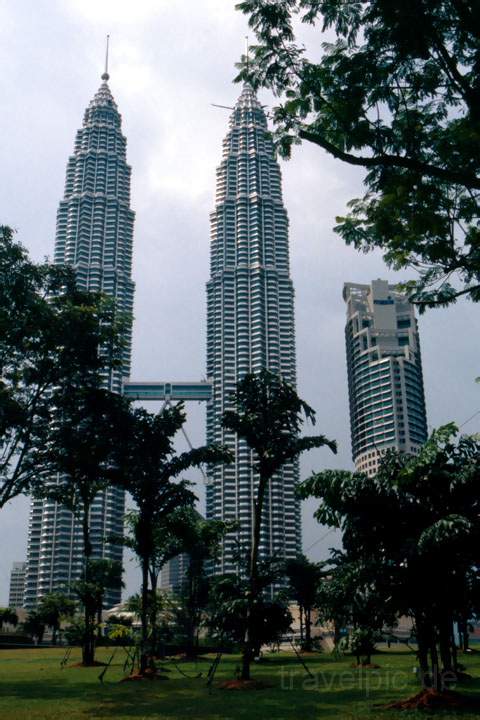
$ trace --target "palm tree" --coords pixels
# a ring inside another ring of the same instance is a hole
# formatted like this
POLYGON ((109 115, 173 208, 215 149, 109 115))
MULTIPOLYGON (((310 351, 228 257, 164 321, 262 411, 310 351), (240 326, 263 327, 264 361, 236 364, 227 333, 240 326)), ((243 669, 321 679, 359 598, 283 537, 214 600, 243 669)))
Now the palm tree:
POLYGON ((22 628, 25 633, 33 638, 36 642, 37 645, 42 642, 45 630, 45 622, 37 610, 31 610, 26 619, 22 624, 22 628))
POLYGON ((60 626, 61 619, 74 616, 75 609, 75 605, 74 601, 64 594, 60 593, 50 593, 41 598, 38 608, 38 614, 46 625, 52 629, 52 643, 56 645, 57 636, 60 626))
POLYGON ((247 610, 246 629, 242 660, 242 680, 249 680, 254 651, 254 607, 260 592, 258 580, 258 559, 263 507, 267 488, 284 464, 295 459, 305 450, 326 446, 336 453, 336 443, 323 436, 298 437, 304 420, 303 416, 314 424, 315 420, 315 411, 305 402, 299 398, 294 388, 278 376, 267 370, 263 370, 258 375, 248 374, 238 383, 234 398, 236 410, 225 411, 223 418, 223 426, 237 433, 239 437, 244 439, 254 454, 254 469, 258 475, 258 488, 254 503, 253 532, 250 552, 249 575, 249 600, 247 610))
POLYGON ((182 552, 187 556, 187 567, 183 585, 180 592, 181 603, 177 612, 177 619, 181 620, 186 641, 185 654, 187 658, 195 658, 198 653, 198 633, 202 618, 202 614, 207 605, 210 586, 210 580, 207 576, 206 566, 208 562, 215 561, 219 553, 221 542, 227 532, 233 529, 236 524, 217 520, 206 520, 192 508, 187 508, 183 514, 183 526, 179 527, 182 537, 182 552))
MULTIPOLYGON (((183 546, 184 508, 180 507, 168 515, 155 518, 152 525, 152 543, 148 569, 150 588, 149 592, 148 609, 151 639, 152 654, 157 655, 158 637, 157 624, 158 614, 163 603, 161 595, 158 591, 158 581, 161 569, 168 561, 181 553, 183 546)), ((141 558, 139 542, 140 535, 138 531, 139 517, 138 512, 130 511, 125 514, 125 524, 127 532, 121 536, 114 535, 109 538, 110 542, 129 548, 139 559, 141 558)), ((134 611, 141 617, 141 597, 133 596, 139 602, 134 611)))
POLYGON ((117 483, 130 493, 138 511, 138 518, 134 527, 136 551, 140 558, 142 578, 140 675, 145 675, 149 660, 148 633, 149 571, 155 551, 155 528, 176 509, 193 505, 195 498, 186 481, 172 481, 184 471, 204 463, 227 462, 232 458, 228 451, 218 446, 200 447, 176 456, 174 450, 174 438, 186 420, 183 403, 172 407, 165 407, 157 414, 152 414, 142 409, 132 409, 126 419, 120 444, 119 472, 117 483))
POLYGON ((119 590, 125 586, 122 580, 123 568, 120 561, 103 558, 96 558, 89 561, 88 575, 87 579, 83 578, 73 583, 72 588, 80 600, 83 606, 85 615, 89 617, 89 624, 94 630, 95 616, 97 621, 97 637, 100 638, 102 633, 101 624, 104 598, 106 590, 119 590))
POLYGON ((300 616, 302 649, 308 652, 312 651, 312 646, 311 629, 312 621, 311 617, 312 611, 315 606, 321 579, 324 575, 321 565, 310 561, 304 555, 300 555, 296 558, 292 558, 285 563, 285 571, 289 584, 289 589, 291 596, 296 602, 299 608, 300 616), (305 635, 303 638, 303 626, 305 629, 305 635))
POLYGON ((7 607, 5 608, 0 608, 0 631, 3 630, 3 625, 7 624, 15 626, 18 624, 18 618, 17 614, 13 608, 7 607))

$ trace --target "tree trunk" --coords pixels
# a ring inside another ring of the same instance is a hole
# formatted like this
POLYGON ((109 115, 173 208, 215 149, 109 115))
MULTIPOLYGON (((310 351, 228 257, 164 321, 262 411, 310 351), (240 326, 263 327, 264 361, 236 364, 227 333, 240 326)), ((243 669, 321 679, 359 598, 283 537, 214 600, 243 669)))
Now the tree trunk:
POLYGON ((304 635, 303 606, 299 604, 299 612, 300 632, 300 640, 301 646, 303 646, 304 640, 304 635))
POLYGON ((148 588, 149 566, 148 557, 143 557, 141 566, 142 572, 142 585, 141 624, 141 641, 140 664, 140 674, 145 674, 148 666, 148 588))
POLYGON ((333 635, 334 649, 337 649, 339 645, 341 637, 340 628, 340 624, 336 621, 334 621, 333 631, 333 635))
POLYGON ((443 691, 443 683, 441 675, 438 654, 435 634, 433 634, 433 638, 431 643, 430 652, 431 657, 432 679, 432 686, 435 690, 439 691, 443 691))
POLYGON ((420 667, 421 680, 422 688, 425 689, 431 686, 432 683, 430 675, 429 656, 429 641, 426 629, 425 628, 423 622, 416 618, 415 622, 417 633, 417 638, 418 650, 417 655, 420 667))
POLYGON ((155 657, 159 654, 158 641, 157 621, 158 609, 157 587, 158 581, 158 572, 154 572, 150 567, 149 573, 151 592, 151 602, 150 621, 151 643, 152 652, 155 657))
POLYGON ((469 649, 469 639, 468 618, 462 618, 458 623, 458 630, 460 638, 460 645, 462 652, 467 652, 469 649))
POLYGON ((455 638, 454 623, 452 620, 450 626, 451 647, 452 657, 452 661, 454 672, 459 672, 458 661, 458 656, 456 640, 455 638))
POLYGON ((188 575, 188 582, 185 607, 186 611, 186 644, 185 653, 188 658, 192 658, 196 656, 195 644, 196 628, 195 616, 196 614, 196 598, 197 594, 196 589, 196 581, 194 575, 194 570, 190 564, 188 575))
POLYGON ((88 666, 94 665, 95 655, 94 623, 95 611, 92 612, 91 602, 88 596, 88 584, 90 580, 90 561, 92 553, 92 547, 90 539, 89 516, 90 507, 89 503, 84 502, 84 506, 82 523, 85 563, 84 579, 87 590, 84 605, 84 614, 85 630, 84 641, 82 649, 82 664, 88 666))
POLYGON ((442 618, 442 619, 439 625, 439 643, 440 655, 442 663, 442 672, 450 672, 453 670, 451 646, 452 639, 451 624, 450 617, 442 618))
POLYGON ((97 638, 98 640, 102 639, 102 626, 101 628, 102 621, 103 599, 102 599, 97 609, 97 638))
POLYGON ((254 636, 254 615, 255 605, 258 595, 258 586, 257 569, 260 539, 261 519, 265 493, 268 477, 261 476, 259 481, 258 496, 254 506, 253 531, 249 573, 249 592, 247 604, 246 621, 246 628, 242 658, 242 663, 241 680, 250 680, 250 666, 254 656, 254 649, 255 645, 254 636))
POLYGON ((305 638, 304 649, 308 652, 312 652, 311 626, 311 608, 305 608, 305 638))

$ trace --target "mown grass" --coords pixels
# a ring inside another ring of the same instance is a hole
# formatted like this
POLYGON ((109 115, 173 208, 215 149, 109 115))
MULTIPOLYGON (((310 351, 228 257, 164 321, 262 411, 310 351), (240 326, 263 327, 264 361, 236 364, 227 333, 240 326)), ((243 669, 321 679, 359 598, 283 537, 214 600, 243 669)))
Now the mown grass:
MULTIPOLYGON (((161 718, 165 720, 248 720, 377 720, 388 718, 407 720, 426 716, 418 713, 379 710, 374 706, 397 698, 408 697, 419 689, 412 669, 415 663, 412 653, 397 651, 384 652, 374 657, 381 669, 360 671, 352 668, 352 658, 337 660, 328 655, 315 655, 305 659, 314 679, 309 678, 293 654, 267 655, 267 662, 254 666, 254 676, 272 685, 269 689, 250 691, 228 691, 217 688, 222 679, 234 678, 238 657, 226 656, 222 659, 211 693, 206 686, 207 661, 179 666, 190 677, 185 678, 173 664, 166 665, 171 671, 166 680, 125 683, 119 682, 123 676, 124 651, 119 648, 102 684, 97 680, 102 668, 59 667, 64 651, 53 649, 23 650, 0 650, 0 720, 79 720, 92 719, 137 720, 161 718), (202 671, 202 678, 192 677, 202 671)), ((466 664, 474 679, 457 690, 480 697, 480 654, 467 657, 466 664)), ((111 649, 100 649, 97 658, 104 661, 111 656, 111 649)), ((69 664, 80 661, 80 651, 73 650, 69 664)), ((479 718, 479 713, 463 712, 463 718, 479 718)), ((437 715, 444 720, 459 716, 446 713, 437 715)))

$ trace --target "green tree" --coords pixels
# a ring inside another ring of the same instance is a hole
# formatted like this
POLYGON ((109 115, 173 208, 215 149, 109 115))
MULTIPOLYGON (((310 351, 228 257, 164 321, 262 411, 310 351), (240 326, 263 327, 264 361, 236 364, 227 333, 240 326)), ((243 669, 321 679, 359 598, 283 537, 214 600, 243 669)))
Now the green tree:
POLYGON ((171 407, 166 407, 158 414, 151 414, 142 409, 133 409, 125 419, 121 440, 120 474, 117 480, 118 484, 130 493, 137 508, 138 518, 134 526, 136 551, 140 559, 142 578, 140 674, 145 674, 151 656, 148 629, 149 585, 149 571, 152 566, 152 559, 156 551, 155 532, 161 522, 175 510, 193 504, 195 497, 185 480, 174 482, 174 478, 190 468, 204 464, 230 460, 230 454, 222 448, 216 446, 200 447, 176 456, 174 449, 174 438, 186 420, 183 404, 171 407))
POLYGON ((179 594, 180 603, 176 611, 177 623, 181 628, 185 639, 185 653, 187 657, 195 658, 198 652, 198 634, 203 615, 208 604, 211 579, 207 573, 207 564, 213 562, 217 559, 224 536, 233 528, 235 524, 217 520, 206 520, 192 508, 186 508, 183 513, 183 525, 179 530, 181 537, 181 552, 187 556, 187 568, 183 585, 179 594))
POLYGON ((18 618, 17 614, 13 608, 7 607, 5 608, 0 608, 0 631, 3 630, 3 625, 11 625, 16 626, 18 623, 18 618))
POLYGON ((74 274, 70 269, 45 263, 37 265, 31 261, 22 245, 14 241, 12 229, 0 225, 0 508, 17 495, 27 491, 38 478, 37 469, 28 462, 28 455, 34 436, 38 438, 49 419, 50 393, 62 374, 64 356, 68 351, 64 344, 64 331, 72 312, 72 304, 67 302, 75 292, 74 274), (62 288, 63 300, 58 296, 62 288))
POLYGON ((285 634, 291 630, 292 618, 284 596, 280 593, 270 600, 264 592, 271 583, 280 579, 281 566, 267 562, 258 564, 258 581, 260 592, 252 608, 249 608, 249 582, 248 577, 233 574, 221 576, 213 579, 209 595, 208 624, 210 631, 217 639, 221 647, 226 642, 243 645, 248 624, 252 629, 252 657, 260 657, 262 645, 278 643, 285 634))
MULTIPOLYGON (((152 521, 151 548, 148 563, 149 586, 148 593, 147 611, 150 630, 150 639, 153 655, 157 655, 159 651, 158 642, 158 615, 164 604, 163 596, 158 590, 158 581, 161 569, 171 559, 178 555, 182 550, 185 521, 185 514, 189 515, 189 509, 181 507, 166 515, 161 514, 152 521)), ((141 551, 142 553, 141 536, 139 529, 139 512, 129 511, 125 517, 126 533, 120 537, 115 536, 109 539, 113 542, 127 547, 135 553, 141 562, 141 551)), ((138 601, 138 617, 141 617, 141 599, 139 596, 138 601)))
POLYGON ((42 642, 45 631, 45 622, 37 610, 33 610, 28 613, 26 620, 22 624, 22 628, 25 633, 33 638, 37 645, 42 642))
MULTIPOLYGON (((84 570, 82 581, 87 589, 91 582, 93 551, 90 528, 90 512, 96 496, 107 489, 118 472, 118 443, 122 424, 128 413, 128 402, 121 396, 105 389, 111 375, 122 364, 122 334, 124 318, 118 316, 113 302, 101 295, 75 290, 70 298, 60 297, 59 301, 68 305, 71 311, 64 329, 64 346, 62 375, 50 394, 50 409, 48 421, 32 444, 28 460, 43 482, 37 491, 38 495, 53 499, 71 511, 80 524, 83 538, 84 570)), ((94 616, 87 602, 84 606, 85 616, 85 640, 82 652, 84 666, 92 665, 94 661, 94 616)))
POLYGON ((344 471, 326 471, 316 474, 302 484, 300 491, 303 497, 311 495, 322 500, 316 516, 320 522, 343 530, 344 570, 351 574, 351 580, 339 578, 343 589, 350 583, 359 616, 371 614, 384 600, 390 612, 414 618, 419 651, 418 655, 423 685, 441 691, 444 686, 445 674, 457 671, 456 649, 453 637, 453 623, 470 611, 473 599, 478 597, 478 546, 480 495, 478 489, 480 462, 480 443, 473 438, 462 437, 455 443, 456 428, 451 424, 434 432, 417 456, 409 457, 392 452, 386 454, 375 478, 344 471))
POLYGON ((338 219, 336 230, 348 243, 363 251, 381 247, 387 264, 396 269, 411 267, 419 271, 419 281, 410 284, 414 299, 423 307, 452 302, 461 294, 480 301, 479 207, 480 175, 480 11, 478 4, 461 0, 367 0, 363 3, 337 0, 245 0, 236 6, 247 15, 258 40, 247 63, 244 57, 240 77, 271 90, 281 101, 273 110, 275 133, 281 152, 288 157, 293 144, 304 140, 315 144, 339 160, 364 169, 365 197, 351 201, 349 215, 338 219), (298 22, 318 29, 318 38, 310 55, 296 37, 298 22))
MULTIPOLYGON (((97 635, 100 639, 102 632, 102 613, 105 593, 109 590, 119 590, 125 586, 122 580, 123 568, 121 562, 103 558, 91 558, 88 562, 88 571, 83 578, 73 583, 72 589, 80 600, 84 609, 84 625, 87 635, 94 626, 96 619, 97 629, 97 635), (88 620, 85 624, 85 619, 88 615, 88 620)), ((90 635, 85 637, 85 643, 92 643, 90 635)))
POLYGON ((57 635, 60 628, 60 624, 62 619, 74 617, 75 609, 75 602, 65 594, 59 593, 51 593, 41 597, 37 610, 37 613, 45 625, 52 629, 52 643, 56 645, 57 639, 57 635))
POLYGON ((382 630, 387 627, 393 627, 396 622, 396 607, 392 601, 390 579, 387 575, 386 581, 382 583, 375 563, 366 559, 351 559, 349 555, 339 551, 333 551, 330 561, 325 569, 326 578, 319 587, 316 600, 321 621, 332 623, 334 627, 334 639, 335 649, 338 649, 340 629, 350 627, 349 646, 359 665, 370 665, 376 642, 382 637, 382 630))
POLYGON ((294 389, 279 377, 265 369, 259 375, 248 374, 238 384, 233 398, 237 409, 225 411, 223 418, 224 427, 237 433, 238 437, 244 440, 254 453, 253 467, 258 477, 258 487, 253 505, 252 539, 248 573, 249 583, 246 631, 242 656, 242 680, 250 680, 250 668, 254 650, 254 606, 260 594, 258 571, 258 559, 262 518, 265 498, 268 487, 285 463, 295 460, 303 451, 318 447, 327 446, 336 453, 336 443, 328 440, 323 436, 299 437, 303 421, 303 415, 314 424, 315 420, 315 412, 309 405, 299 398, 294 389))
POLYGON ((297 604, 299 608, 301 637, 302 648, 309 653, 312 649, 312 639, 311 635, 312 619, 312 612, 315 607, 321 581, 324 575, 323 569, 321 564, 310 561, 303 554, 287 561, 285 565, 285 573, 289 586, 289 593, 291 597, 297 604), (303 626, 305 629, 305 636, 303 636, 303 626))

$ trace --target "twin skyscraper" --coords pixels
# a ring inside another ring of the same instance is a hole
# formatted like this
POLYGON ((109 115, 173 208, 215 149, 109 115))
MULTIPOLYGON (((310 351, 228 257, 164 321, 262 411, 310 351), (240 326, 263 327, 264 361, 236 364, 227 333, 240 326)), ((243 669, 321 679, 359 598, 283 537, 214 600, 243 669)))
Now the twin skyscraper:
MULTIPOLYGON (((138 400, 206 400, 206 441, 226 444, 235 454, 235 463, 215 466, 206 482, 206 518, 238 521, 238 531, 227 536, 218 565, 219 573, 234 570, 236 544, 248 546, 252 533, 252 511, 256 480, 248 447, 233 434, 222 429, 222 414, 229 406, 237 382, 247 373, 267 368, 296 386, 294 291, 289 269, 288 217, 282 199, 281 174, 263 110, 252 88, 246 83, 232 112, 217 173, 216 204, 211 216, 210 278, 207 283, 207 382, 130 382, 131 326, 127 329, 123 367, 106 381, 110 389, 138 400)), ((130 169, 126 159, 126 140, 121 131, 121 117, 109 88, 106 69, 99 89, 87 108, 67 166, 65 192, 58 209, 54 262, 70 264, 75 269, 79 285, 84 289, 103 292, 113 297, 122 311, 132 314, 134 286, 131 276, 134 214, 130 207, 130 169)), ((418 334, 413 310, 404 297, 385 283, 369 286, 346 285, 344 297, 348 305, 347 348, 353 453, 358 469, 370 474, 377 469, 379 455, 389 446, 414 453, 426 436, 426 425, 418 334)), ((42 595, 67 587, 82 574, 83 559, 81 530, 70 512, 53 502, 33 499, 31 506, 24 599, 25 608, 33 608, 42 595)), ((262 557, 293 558, 301 551, 300 507, 294 491, 299 478, 298 463, 289 463, 272 485, 267 499, 261 539, 262 557)), ((126 500, 122 491, 112 488, 98 496, 90 513, 94 556, 120 560, 122 552, 118 546, 109 544, 106 538, 122 532, 126 500)), ((104 602, 111 607, 120 601, 120 591, 110 591, 104 602)))
MULTIPOLYGON (((108 380, 109 389, 141 399, 205 399, 207 403, 207 441, 225 443, 235 452, 235 463, 216 467, 207 481, 206 517, 240 521, 237 537, 231 534, 222 551, 219 571, 234 570, 233 552, 237 541, 248 545, 252 531, 252 510, 255 482, 249 449, 222 428, 221 420, 237 382, 248 372, 269 368, 295 386, 296 378, 294 308, 294 293, 289 271, 288 220, 282 200, 281 175, 267 127, 266 116, 251 87, 245 84, 233 111, 217 174, 216 205, 211 215, 211 270, 207 288, 207 383, 130 383, 131 326, 128 332, 123 368, 108 380)), ((108 71, 104 72, 100 88, 86 110, 67 167, 65 193, 58 210, 54 262, 73 265, 81 288, 103 292, 115 298, 121 310, 132 314, 134 286, 131 277, 134 213, 130 207, 130 168, 126 160, 126 140, 121 131, 121 118, 110 90, 108 71)), ((41 596, 67 586, 81 574, 83 558, 81 530, 70 512, 53 502, 33 499, 30 514, 24 605, 31 609, 41 596)), ((294 492, 298 477, 298 465, 286 465, 268 497, 261 546, 263 556, 295 557, 301 546, 299 504, 294 492)), ((121 559, 121 549, 107 542, 108 535, 121 533, 126 502, 122 492, 114 488, 97 496, 91 515, 94 556, 121 559)), ((106 597, 107 606, 120 602, 119 590, 106 597)))

